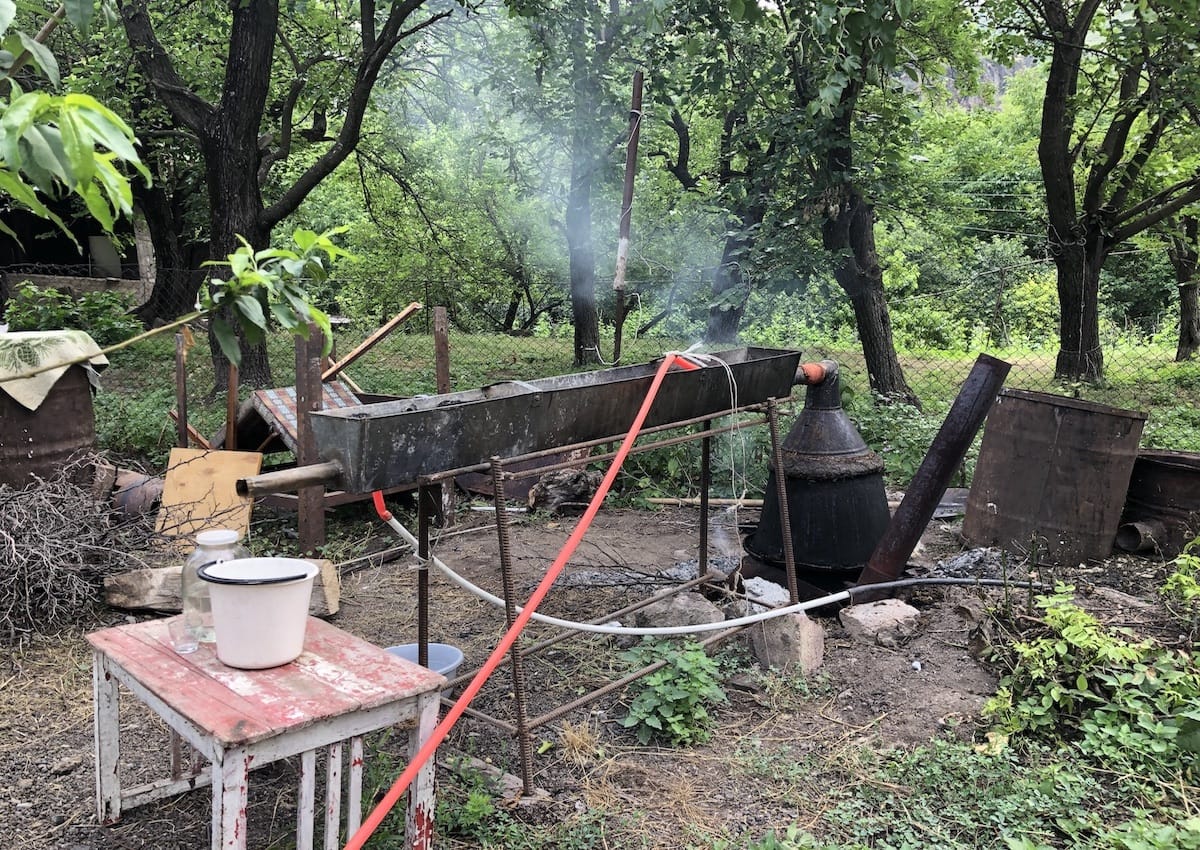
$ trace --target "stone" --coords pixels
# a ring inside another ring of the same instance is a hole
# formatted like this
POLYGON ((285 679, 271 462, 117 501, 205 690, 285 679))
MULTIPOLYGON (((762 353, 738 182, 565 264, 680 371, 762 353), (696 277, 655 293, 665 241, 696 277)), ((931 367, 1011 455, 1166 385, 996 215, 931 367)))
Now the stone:
POLYGON ((698 593, 683 593, 654 603, 633 613, 633 625, 637 627, 662 627, 696 625, 725 621, 724 613, 715 605, 698 593))
POLYGON ((788 589, 772 581, 759 577, 754 577, 743 581, 743 587, 746 595, 753 600, 752 611, 763 611, 789 604, 790 598, 788 589))
POLYGON ((754 655, 760 663, 768 668, 781 670, 798 669, 806 675, 818 670, 823 663, 824 631, 821 625, 802 612, 798 612, 770 618, 749 628, 754 655))
POLYGON ((56 775, 63 775, 73 771, 82 765, 83 761, 83 757, 77 754, 73 754, 60 759, 50 766, 50 773, 56 775))
POLYGON ((916 632, 921 612, 901 600, 885 599, 846 607, 839 613, 840 620, 848 635, 856 640, 888 646, 895 646, 898 641, 911 637, 916 632))

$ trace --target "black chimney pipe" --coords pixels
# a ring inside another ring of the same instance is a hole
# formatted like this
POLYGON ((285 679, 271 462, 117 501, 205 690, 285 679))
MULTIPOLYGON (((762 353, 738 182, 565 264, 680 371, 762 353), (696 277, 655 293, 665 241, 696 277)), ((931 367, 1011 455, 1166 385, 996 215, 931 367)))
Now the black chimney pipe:
POLYGON ((985 354, 980 354, 886 530, 873 551, 858 580, 859 585, 897 580, 930 520, 955 471, 961 463, 995 400, 1011 368, 1011 364, 985 354))

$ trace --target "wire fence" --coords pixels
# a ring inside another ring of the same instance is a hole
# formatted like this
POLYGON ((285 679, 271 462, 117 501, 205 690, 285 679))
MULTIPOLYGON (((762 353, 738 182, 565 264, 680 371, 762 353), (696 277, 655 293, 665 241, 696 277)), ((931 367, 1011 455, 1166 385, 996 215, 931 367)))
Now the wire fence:
MULTIPOLYGON (((1179 304, 1164 305, 1157 314, 1132 319, 1114 309, 1101 317, 1101 338, 1106 372, 1102 381, 1066 383, 1056 380, 1058 309, 1051 269, 1033 264, 946 286, 935 292, 889 291, 888 310, 897 357, 907 382, 927 416, 940 418, 949 407, 979 353, 984 352, 1013 364, 1006 386, 1069 396, 1149 414, 1142 440, 1146 447, 1200 451, 1200 361, 1175 361, 1179 304)), ((350 351, 411 300, 427 305, 345 371, 346 382, 366 395, 407 396, 437 392, 431 305, 443 302, 450 312, 450 378, 452 390, 575 372, 574 331, 561 289, 517 290, 494 302, 465 290, 458 298, 451 280, 323 282, 317 294, 332 311, 341 312, 335 323, 335 357, 350 351)), ((742 313, 737 342, 707 350, 749 345, 802 350, 805 359, 832 359, 839 362, 845 391, 861 405, 871 401, 868 375, 850 304, 840 289, 811 285, 778 291, 754 290, 748 280, 739 298, 722 302, 742 313)), ((712 301, 710 278, 698 274, 631 283, 633 310, 624 323, 622 364, 649 362, 669 350, 683 350, 703 339, 712 301)), ((158 406, 172 407, 174 380, 170 358, 142 359, 113 371, 114 391, 148 392, 158 406)), ((158 305, 147 290, 129 297, 151 302, 162 319, 194 307, 197 278, 181 273, 175 286, 161 288, 158 305), (160 294, 172 292, 182 301, 172 306, 160 294)), ((188 365, 188 384, 201 409, 214 384, 203 323, 188 365)), ((295 381, 291 338, 281 332, 270 339, 273 385, 289 386, 295 381)), ((611 293, 599 291, 599 362, 585 368, 609 365, 614 345, 611 293)), ((136 410, 111 399, 104 415, 136 416, 136 410)), ((7 286, 10 299, 20 276, 9 271, 7 286)), ((89 290, 75 286, 70 289, 79 298, 89 290)))

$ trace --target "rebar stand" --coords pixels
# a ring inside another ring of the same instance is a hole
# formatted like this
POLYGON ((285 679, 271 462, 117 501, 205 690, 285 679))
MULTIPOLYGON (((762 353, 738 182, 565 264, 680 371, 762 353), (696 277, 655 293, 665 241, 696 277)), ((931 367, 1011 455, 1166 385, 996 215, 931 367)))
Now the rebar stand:
MULTIPOLYGON (((697 431, 632 447, 630 455, 701 440, 699 562, 697 577, 589 621, 592 625, 602 624, 721 577, 708 571, 709 525, 708 511, 711 482, 711 439, 720 434, 764 424, 769 426, 774 463, 781 464, 777 400, 773 398, 764 403, 731 409, 719 415, 726 416, 751 413, 767 415, 752 420, 713 428, 713 414, 644 429, 643 436, 698 425, 697 431)), ((510 628, 516 617, 517 602, 512 556, 509 514, 505 499, 505 482, 613 459, 616 450, 568 461, 554 461, 555 456, 620 442, 621 435, 545 449, 505 459, 494 457, 487 463, 422 476, 419 480, 421 494, 438 492, 441 484, 467 472, 490 472, 491 477, 507 624, 510 628), (547 460, 545 465, 512 472, 506 466, 533 460, 547 460)), ((666 661, 655 662, 531 719, 528 714, 528 686, 524 668, 525 659, 574 635, 569 631, 523 648, 518 637, 509 653, 516 715, 514 724, 469 707, 464 714, 517 737, 524 794, 534 793, 532 730, 554 721, 663 667, 666 661)), ((427 659, 428 624, 428 584, 429 530, 437 507, 436 498, 418 498, 420 556, 422 561, 418 587, 419 658, 427 659)), ((785 533, 785 557, 791 602, 799 601, 790 537, 785 533)), ((707 649, 746 629, 734 626, 698 642, 707 649)), ((779 501, 781 527, 790 528, 786 499, 782 493, 779 501)), ((471 670, 450 681, 450 687, 469 681, 478 670, 471 670)))
MULTIPOLYGON (((511 628, 516 619, 515 579, 513 571, 509 519, 505 504, 503 460, 494 456, 491 460, 493 496, 496 509, 497 531, 505 606, 506 627, 511 628)), ((514 639, 509 651, 516 716, 516 723, 524 794, 532 794, 534 790, 532 771, 532 746, 527 707, 527 686, 520 635, 514 639)))

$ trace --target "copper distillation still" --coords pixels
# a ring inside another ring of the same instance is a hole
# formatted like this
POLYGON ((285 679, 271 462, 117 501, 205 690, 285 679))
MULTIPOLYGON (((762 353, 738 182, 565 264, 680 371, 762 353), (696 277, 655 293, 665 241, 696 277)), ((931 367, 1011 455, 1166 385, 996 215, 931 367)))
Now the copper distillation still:
MULTIPOLYGON (((780 447, 798 589, 802 596, 820 595, 831 590, 840 590, 856 580, 891 520, 884 484, 882 458, 869 448, 841 406, 839 364, 830 360, 804 364, 797 373, 797 382, 808 385, 803 408, 780 447)), ((742 562, 742 578, 760 576, 786 584, 784 541, 780 515, 777 477, 781 472, 770 464, 759 525, 743 542, 749 557, 742 562)))

